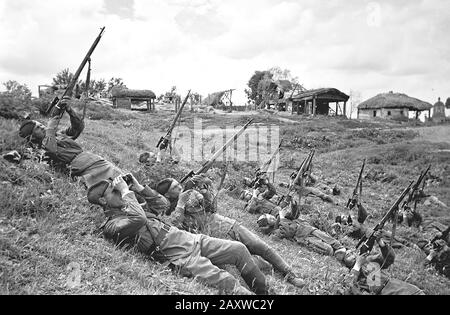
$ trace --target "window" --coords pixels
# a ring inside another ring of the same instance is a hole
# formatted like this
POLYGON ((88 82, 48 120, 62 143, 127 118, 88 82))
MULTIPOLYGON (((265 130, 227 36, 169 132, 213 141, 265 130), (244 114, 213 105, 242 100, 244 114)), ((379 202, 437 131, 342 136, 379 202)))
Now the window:
POLYGON ((388 111, 387 115, 390 116, 391 116, 391 111, 388 111))
POLYGON ((376 111, 373 111, 373 117, 376 117, 376 111))
POLYGON ((404 115, 404 111, 402 111, 404 110, 400 111, 400 115, 404 116, 402 115, 404 115))

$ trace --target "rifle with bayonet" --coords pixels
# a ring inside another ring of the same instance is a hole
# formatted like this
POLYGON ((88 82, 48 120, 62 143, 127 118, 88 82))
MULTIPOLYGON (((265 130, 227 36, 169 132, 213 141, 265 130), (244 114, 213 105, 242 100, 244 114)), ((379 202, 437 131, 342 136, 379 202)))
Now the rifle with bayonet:
POLYGON ((374 227, 373 231, 368 238, 367 235, 363 235, 356 247, 357 250, 361 246, 360 250, 360 254, 363 254, 372 250, 375 243, 374 233, 384 228, 385 223, 391 218, 396 216, 395 215, 398 210, 399 206, 402 201, 410 191, 410 190, 414 182, 413 180, 406 189, 402 193, 400 196, 390 208, 387 213, 386 213, 378 224, 374 227))
POLYGON ((224 146, 220 149, 206 162, 204 164, 200 169, 195 172, 192 170, 186 175, 183 178, 180 182, 183 183, 190 178, 196 175, 198 175, 206 172, 210 169, 217 158, 218 158, 225 152, 228 147, 236 141, 239 137, 250 125, 253 121, 253 119, 251 119, 231 138, 228 141, 224 146))
POLYGON ((191 91, 192 90, 189 90, 187 95, 182 104, 171 124, 165 136, 160 138, 158 142, 156 147, 160 150, 166 150, 169 145, 171 139, 172 133, 176 125, 177 121, 178 121, 187 102, 189 98, 191 91))
POLYGON ((353 191, 352 197, 350 198, 349 199, 347 204, 346 207, 351 210, 352 209, 357 205, 357 202, 362 193, 362 176, 364 171, 366 160, 367 159, 364 159, 363 164, 360 171, 356 185, 353 191), (359 190, 359 194, 358 192, 359 190))
POLYGON ((100 33, 90 48, 76 72, 61 98, 55 97, 53 101, 50 104, 46 111, 47 115, 52 109, 52 108, 56 106, 59 110, 60 108, 61 101, 65 96, 72 97, 73 93, 73 91, 84 68, 90 59, 92 54, 96 48, 104 32, 105 28, 106 27, 102 27, 100 33))

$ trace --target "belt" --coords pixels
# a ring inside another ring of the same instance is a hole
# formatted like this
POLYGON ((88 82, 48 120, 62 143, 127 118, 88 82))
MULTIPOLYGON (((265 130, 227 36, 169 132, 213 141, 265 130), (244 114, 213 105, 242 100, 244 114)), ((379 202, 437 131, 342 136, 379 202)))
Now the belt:
POLYGON ((149 256, 152 256, 156 254, 163 254, 161 251, 160 246, 162 242, 170 231, 171 226, 164 223, 163 222, 160 230, 156 238, 150 248, 148 252, 149 256))

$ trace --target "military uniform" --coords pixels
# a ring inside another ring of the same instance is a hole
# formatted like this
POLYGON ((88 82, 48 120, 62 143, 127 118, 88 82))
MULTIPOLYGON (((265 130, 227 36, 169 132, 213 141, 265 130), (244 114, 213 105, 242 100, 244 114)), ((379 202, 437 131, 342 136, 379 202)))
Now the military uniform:
POLYGON ((172 224, 181 228, 197 233, 202 233, 216 238, 231 239, 240 242, 245 245, 251 254, 259 256, 274 266, 275 269, 286 275, 292 272, 290 266, 270 247, 259 237, 235 220, 215 213, 217 205, 213 205, 211 201, 212 194, 203 194, 193 189, 181 193, 179 197, 176 209, 171 216, 172 224))
POLYGON ((353 294, 364 294, 364 292, 381 295, 424 295, 424 291, 413 285, 408 283, 391 277, 387 271, 387 268, 393 264, 395 260, 395 254, 393 250, 388 244, 383 247, 380 247, 381 252, 371 257, 370 262, 367 262, 362 265, 360 270, 352 269, 352 273, 356 278, 352 291, 353 294))
MULTIPOLYGON (((133 191, 122 196, 127 205, 122 209, 108 209, 105 213, 109 219, 102 230, 106 238, 112 240, 116 245, 136 247, 140 252, 162 261, 167 261, 179 269, 182 274, 194 276, 198 279, 229 293, 235 290, 240 293, 249 292, 240 285, 238 280, 229 273, 218 267, 229 264, 236 266, 241 273, 242 277, 253 291, 258 294, 267 294, 267 289, 265 277, 255 264, 249 252, 242 243, 218 239, 199 234, 193 234, 168 225, 151 215, 145 213, 143 209, 139 204, 133 191)), ((154 201, 147 187, 140 194, 150 202, 154 201)), ((169 209, 169 203, 166 199, 165 208, 169 209)))
POLYGON ((114 178, 123 173, 123 171, 101 157, 93 153, 84 151, 79 144, 75 142, 84 129, 84 123, 76 113, 67 105, 66 110, 70 117, 71 126, 62 133, 57 135, 56 131, 63 113, 57 111, 52 113, 53 117, 49 121, 46 130, 46 134, 44 139, 42 145, 51 161, 57 164, 66 166, 69 170, 72 176, 82 177, 85 183, 88 188, 99 181, 110 178, 114 178))
POLYGON ((261 199, 256 197, 252 197, 252 198, 247 204, 245 208, 246 211, 252 214, 270 214, 276 216, 279 212, 281 209, 280 207, 270 201, 266 199, 261 199))
POLYGON ((306 246, 322 254, 332 256, 335 252, 344 248, 344 247, 340 242, 324 232, 316 228, 304 219, 300 218, 293 220, 283 218, 278 221, 277 225, 271 232, 275 237, 282 238, 291 239, 302 245, 306 246))

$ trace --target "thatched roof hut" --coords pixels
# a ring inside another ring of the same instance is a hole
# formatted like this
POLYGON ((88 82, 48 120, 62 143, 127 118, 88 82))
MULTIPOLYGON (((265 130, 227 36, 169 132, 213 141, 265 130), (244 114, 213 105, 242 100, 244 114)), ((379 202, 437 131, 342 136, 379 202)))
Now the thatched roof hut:
POLYGON ((115 87, 110 92, 113 103, 113 108, 121 108, 132 109, 134 104, 141 104, 146 103, 146 110, 149 111, 155 110, 154 101, 156 97, 155 93, 149 90, 134 90, 126 88, 120 87, 115 87))
POLYGON ((114 98, 131 98, 136 99, 140 98, 145 99, 156 99, 156 96, 154 92, 150 90, 138 90, 119 88, 113 88, 111 91, 111 96, 114 98))
POLYGON ((422 111, 429 110, 433 107, 431 104, 409 96, 405 94, 389 92, 390 93, 386 93, 380 94, 358 105, 359 110, 375 109, 392 108, 406 108, 412 111, 422 111))

